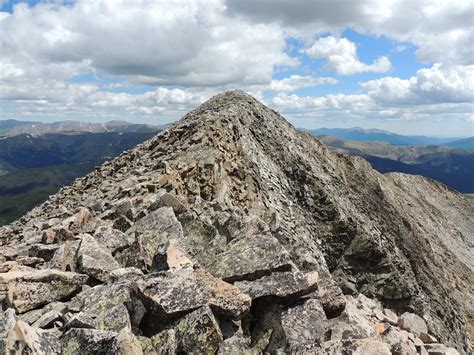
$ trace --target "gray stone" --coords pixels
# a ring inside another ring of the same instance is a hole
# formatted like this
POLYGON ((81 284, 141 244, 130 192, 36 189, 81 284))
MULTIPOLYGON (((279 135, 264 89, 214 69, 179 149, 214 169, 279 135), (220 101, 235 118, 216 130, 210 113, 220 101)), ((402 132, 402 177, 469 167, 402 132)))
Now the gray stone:
POLYGON ((115 338, 109 351, 108 354, 113 355, 142 355, 143 353, 140 343, 136 337, 129 328, 123 328, 118 334, 115 338))
POLYGON ((422 318, 415 314, 406 312, 400 316, 398 323, 399 327, 412 333, 416 336, 419 337, 421 333, 428 333, 427 327, 425 322, 422 318))
POLYGON ((91 276, 100 281, 105 282, 110 278, 110 272, 120 268, 119 263, 115 260, 110 252, 99 244, 91 235, 85 234, 81 234, 81 243, 79 247, 77 261, 78 259, 78 270, 91 276))
POLYGON ((99 226, 95 231, 93 237, 102 245, 106 247, 113 254, 129 246, 133 243, 133 238, 119 230, 106 226, 99 226))
POLYGON ((137 265, 126 265, 129 266, 137 266, 146 271, 151 269, 157 248, 171 239, 183 239, 183 233, 182 228, 174 214, 172 208, 168 207, 162 207, 137 221, 129 233, 135 236, 136 242, 134 252, 137 259, 137 265))
POLYGON ((294 303, 281 313, 281 323, 287 343, 287 350, 291 352, 307 345, 320 344, 327 340, 330 334, 328 324, 324 310, 317 299, 311 298, 294 303))
POLYGON ((266 296, 275 296, 283 298, 291 297, 296 298, 314 291, 318 286, 318 272, 306 273, 298 271, 294 272, 275 272, 267 276, 264 276, 253 281, 238 281, 233 284, 243 292, 248 295, 253 299, 266 296))
POLYGON ((23 313, 53 301, 59 300, 72 294, 78 290, 87 280, 88 276, 70 272, 66 272, 50 269, 43 270, 23 271, 12 272, 0 274, 0 290, 2 286, 7 289, 5 300, 6 304, 15 308, 17 312, 23 313))
POLYGON ((241 318, 250 308, 251 301, 250 297, 244 294, 236 287, 212 276, 211 274, 200 268, 195 270, 191 269, 173 269, 153 275, 144 280, 136 282, 136 290, 145 303, 151 304, 160 313, 157 317, 161 316, 163 319, 207 305, 209 305, 224 314, 237 319, 241 318))
POLYGON ((175 327, 178 347, 178 352, 189 353, 212 354, 216 353, 220 345, 223 341, 223 337, 217 321, 209 306, 205 306, 188 314, 181 319, 175 327))
POLYGON ((118 332, 125 327, 131 327, 130 317, 126 305, 132 302, 130 295, 129 285, 125 284, 114 284, 110 285, 99 285, 82 292, 73 298, 69 303, 68 308, 76 312, 83 312, 89 317, 94 320, 94 327, 99 330, 104 330, 118 332))
POLYGON ((215 257, 215 261, 205 267, 214 275, 221 278, 226 281, 232 282, 242 280, 253 280, 268 274, 274 271, 288 271, 293 267, 288 253, 278 241, 274 237, 267 235, 255 235, 253 236, 236 240, 229 244, 227 250, 215 257))
POLYGON ((77 328, 72 328, 65 333, 61 339, 61 354, 67 355, 88 354, 107 354, 111 349, 117 333, 108 331, 102 331, 93 329, 77 328))

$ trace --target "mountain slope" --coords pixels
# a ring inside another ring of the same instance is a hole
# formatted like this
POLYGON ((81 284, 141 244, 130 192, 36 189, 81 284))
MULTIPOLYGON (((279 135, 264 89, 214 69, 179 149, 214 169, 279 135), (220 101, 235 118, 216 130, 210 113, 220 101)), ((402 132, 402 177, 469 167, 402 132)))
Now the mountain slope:
POLYGON ((318 137, 326 144, 342 152, 362 157, 369 161, 376 170, 383 173, 390 172, 400 172, 420 175, 437 180, 461 192, 466 193, 474 192, 474 182, 472 178, 474 175, 474 153, 460 149, 436 146, 395 146, 385 142, 378 141, 370 142, 344 140, 340 138, 327 136, 318 137))
MULTIPOLYGON (((61 294, 68 317, 93 316, 101 326, 88 329, 89 338, 109 329, 110 346, 114 346, 119 329, 86 303, 91 297, 106 310, 113 308, 105 299, 112 294, 114 306, 128 305, 115 311, 114 319, 125 319, 130 324, 127 339, 145 349, 153 348, 208 352, 283 351, 369 352, 416 351, 414 343, 403 338, 401 329, 393 324, 388 331, 376 331, 376 319, 383 316, 380 306, 359 293, 375 298, 397 313, 415 312, 425 320, 410 313, 401 316, 399 326, 428 341, 430 334, 466 353, 470 351, 465 312, 472 312, 473 205, 461 195, 422 177, 399 174, 380 175, 365 160, 334 152, 309 134, 298 131, 276 113, 241 91, 232 91, 214 97, 152 139, 123 154, 59 193, 18 221, 0 230, 3 257, 21 263, 25 252, 52 275, 55 268, 69 272, 61 282, 76 285, 86 282, 82 275, 89 275, 92 287, 73 297, 61 294), (47 248, 49 244, 60 246, 52 257, 36 252, 47 248)), ((83 344, 84 331, 65 328, 63 338, 56 341, 63 350, 73 344, 83 344)), ((19 293, 17 299, 3 302, 24 314, 34 307, 35 295, 23 301, 19 293)), ((0 278, 15 279, 10 270, 0 278)), ((28 277, 40 277, 29 269, 28 277)))
POLYGON ((468 138, 462 139, 449 142, 443 145, 445 145, 454 148, 458 148, 467 150, 474 151, 474 137, 470 137, 468 138))
POLYGON ((34 136, 23 134, 0 139, 0 225, 12 222, 34 207, 43 202, 62 187, 71 183, 76 178, 81 177, 94 170, 95 167, 153 136, 156 133, 124 132, 110 132, 104 133, 47 134, 34 136))
POLYGON ((454 139, 422 136, 409 136, 401 135, 382 130, 372 129, 365 129, 356 127, 354 128, 324 128, 308 130, 312 135, 317 137, 322 135, 339 137, 340 138, 357 141, 380 141, 387 142, 394 145, 404 146, 427 145, 444 145, 454 139))

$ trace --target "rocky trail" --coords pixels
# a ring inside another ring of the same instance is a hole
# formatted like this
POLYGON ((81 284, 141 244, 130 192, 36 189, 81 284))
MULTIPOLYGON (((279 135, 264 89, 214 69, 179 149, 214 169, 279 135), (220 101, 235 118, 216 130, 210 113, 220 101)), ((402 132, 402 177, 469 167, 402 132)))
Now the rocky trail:
POLYGON ((312 354, 467 354, 472 351, 468 319, 474 315, 473 288, 474 206, 467 198, 439 183, 417 176, 376 173, 365 160, 333 152, 318 140, 295 129, 277 113, 241 91, 231 91, 213 97, 154 138, 126 152, 61 191, 17 221, 0 229, 0 354, 163 354, 184 353, 253 354, 282 352, 312 354))

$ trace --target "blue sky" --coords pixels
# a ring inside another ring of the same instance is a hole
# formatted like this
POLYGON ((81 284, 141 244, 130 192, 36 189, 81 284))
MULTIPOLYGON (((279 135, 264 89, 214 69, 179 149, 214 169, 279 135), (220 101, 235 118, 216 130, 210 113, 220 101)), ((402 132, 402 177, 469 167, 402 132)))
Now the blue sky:
POLYGON ((111 0, 45 1, 0 1, 0 35, 1 48, 0 119, 52 121, 76 119, 100 122, 115 119, 156 124, 172 122, 217 92, 240 87, 280 112, 296 126, 308 128, 327 127, 353 127, 378 128, 404 134, 421 134, 443 136, 469 136, 474 134, 473 94, 474 90, 472 3, 466 0, 450 4, 432 0, 395 0, 391 2, 372 0, 331 2, 307 0, 282 1, 258 0, 193 0, 176 2, 111 0))

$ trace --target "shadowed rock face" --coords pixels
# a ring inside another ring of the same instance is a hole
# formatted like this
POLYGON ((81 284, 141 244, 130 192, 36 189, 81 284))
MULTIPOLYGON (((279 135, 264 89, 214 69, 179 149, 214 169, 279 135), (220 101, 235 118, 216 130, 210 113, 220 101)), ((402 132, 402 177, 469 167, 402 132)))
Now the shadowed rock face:
MULTIPOLYGON (((9 324, 0 334, 5 339, 18 328, 16 324, 55 317, 54 323, 42 321, 43 329, 32 325, 27 331, 40 338, 57 339, 48 345, 58 351, 129 349, 151 354, 155 351, 186 352, 193 348, 205 353, 294 351, 376 353, 426 351, 425 342, 435 339, 467 354, 470 350, 466 317, 472 311, 474 208, 464 197, 440 184, 415 176, 376 173, 365 160, 333 152, 308 134, 297 131, 279 115, 241 91, 230 91, 210 99, 154 138, 121 155, 59 193, 20 220, 0 230, 0 276, 18 272, 38 273, 59 268, 65 273, 88 275, 87 284, 52 300, 63 305, 54 312, 42 301, 16 299, 18 304, 30 303, 36 305, 17 320, 8 310, 9 324), (392 319, 405 312, 404 319, 417 319, 413 329, 392 319)), ((0 297, 5 287, 0 282, 0 297)), ((11 343, 5 340, 0 347, 11 343)))

